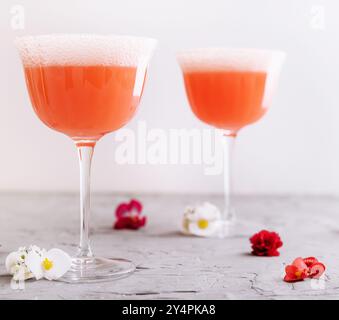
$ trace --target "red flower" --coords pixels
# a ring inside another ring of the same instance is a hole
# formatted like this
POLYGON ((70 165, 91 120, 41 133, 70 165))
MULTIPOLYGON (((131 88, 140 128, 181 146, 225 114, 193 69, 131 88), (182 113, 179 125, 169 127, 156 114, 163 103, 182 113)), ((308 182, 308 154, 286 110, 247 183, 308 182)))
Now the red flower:
POLYGON ((284 281, 289 282, 303 281, 308 275, 308 267, 304 260, 301 258, 296 258, 292 263, 292 265, 287 265, 285 269, 286 274, 284 278, 284 281))
POLYGON ((262 256, 279 256, 280 253, 279 253, 277 249, 281 247, 283 243, 280 238, 280 237, 277 233, 268 231, 267 230, 263 230, 258 233, 253 235, 250 239, 250 241, 252 245, 252 253, 253 255, 262 256))
POLYGON ((115 230, 116 229, 129 229, 136 230, 142 227, 146 224, 146 217, 141 215, 142 209, 142 204, 138 201, 133 199, 128 203, 121 203, 116 209, 115 214, 117 219, 113 226, 115 230))
POLYGON ((319 279, 324 272, 326 268, 324 264, 320 262, 315 262, 309 269, 309 277, 312 278, 319 279))
POLYGON ((304 259, 299 257, 293 261, 292 265, 286 266, 285 270, 286 274, 283 280, 287 282, 292 282, 301 281, 307 278, 314 278, 318 279, 324 272, 326 268, 324 264, 323 264, 313 257, 304 258, 304 259))
POLYGON ((308 267, 309 267, 318 262, 318 260, 314 257, 306 257, 308 258, 304 258, 303 260, 307 266, 308 267))

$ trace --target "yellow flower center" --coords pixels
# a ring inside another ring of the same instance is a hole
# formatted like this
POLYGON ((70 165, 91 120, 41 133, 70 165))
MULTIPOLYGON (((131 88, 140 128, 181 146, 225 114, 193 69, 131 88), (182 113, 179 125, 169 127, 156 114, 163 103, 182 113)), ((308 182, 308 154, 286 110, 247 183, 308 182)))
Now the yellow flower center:
POLYGON ((202 229, 206 229, 208 227, 209 223, 209 221, 205 219, 201 219, 197 221, 199 222, 197 223, 199 228, 202 229))
POLYGON ((297 271, 296 273, 295 271, 295 276, 298 278, 300 278, 302 274, 302 271, 297 271))
POLYGON ((53 261, 52 261, 48 259, 46 257, 42 263, 43 268, 48 271, 49 270, 53 267, 53 261))

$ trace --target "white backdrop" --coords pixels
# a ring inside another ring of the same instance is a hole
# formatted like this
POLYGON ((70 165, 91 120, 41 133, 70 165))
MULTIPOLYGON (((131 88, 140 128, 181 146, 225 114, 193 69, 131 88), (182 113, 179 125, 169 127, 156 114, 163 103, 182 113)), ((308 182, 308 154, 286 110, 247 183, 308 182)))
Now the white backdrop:
MULTIPOLYGON (((339 22, 339 1, 311 0, 212 0, 208 1, 192 0, 173 0, 169 1, 149 0, 95 0, 24 0, 1 0, 0 5, 0 37, 1 41, 0 60, 0 143, 1 147, 0 170, 0 190, 78 191, 78 164, 73 144, 67 137, 45 128, 32 111, 24 83, 21 66, 12 40, 19 35, 45 33, 106 33, 150 36, 159 39, 158 48, 152 61, 143 99, 136 117, 128 126, 134 129, 140 120, 145 120, 149 128, 207 128, 193 116, 186 101, 181 75, 174 56, 175 51, 183 48, 213 46, 253 47, 285 50, 288 55, 280 81, 280 85, 269 113, 258 123, 246 128, 240 132, 236 150, 236 191, 240 193, 327 194, 339 194, 339 42, 338 38, 339 22), (16 5, 22 5, 25 10, 25 30, 13 29, 11 25, 11 9, 16 5)), ((93 168, 93 191, 170 192, 220 192, 222 188, 222 176, 205 176, 201 165, 116 165, 114 158, 115 146, 113 133, 105 138, 97 145, 93 168)))

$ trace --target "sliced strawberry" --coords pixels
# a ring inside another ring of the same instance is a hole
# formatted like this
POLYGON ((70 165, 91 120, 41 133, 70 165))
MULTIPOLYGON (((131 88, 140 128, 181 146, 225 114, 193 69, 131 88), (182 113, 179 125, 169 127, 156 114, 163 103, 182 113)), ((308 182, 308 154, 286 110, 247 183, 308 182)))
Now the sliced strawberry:
POLYGON ((308 266, 306 267, 310 267, 317 262, 319 261, 314 257, 308 257, 303 259, 304 263, 308 266))
POLYGON ((310 273, 309 277, 319 279, 320 277, 324 272, 326 268, 325 265, 320 262, 317 262, 310 266, 310 273))

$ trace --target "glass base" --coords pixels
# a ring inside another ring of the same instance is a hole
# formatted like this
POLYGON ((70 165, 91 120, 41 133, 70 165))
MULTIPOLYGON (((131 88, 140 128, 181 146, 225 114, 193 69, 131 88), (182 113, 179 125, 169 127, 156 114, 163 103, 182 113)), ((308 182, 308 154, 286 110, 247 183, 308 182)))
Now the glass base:
POLYGON ((233 229, 235 222, 234 220, 220 220, 219 222, 218 220, 219 227, 218 225, 218 230, 215 236, 216 238, 220 238, 221 239, 230 237, 233 233, 233 229))
POLYGON ((236 217, 231 220, 227 220, 223 221, 220 222, 220 231, 218 235, 216 236, 219 238, 248 238, 252 235, 260 230, 265 229, 265 224, 264 226, 262 222, 257 222, 249 219, 236 217))
POLYGON ((234 227, 236 223, 236 216, 235 211, 233 208, 229 208, 228 210, 224 212, 224 217, 226 217, 226 219, 221 219, 223 220, 218 221, 219 226, 218 231, 216 237, 219 238, 227 238, 233 235, 234 229, 234 227))
POLYGON ((70 283, 85 283, 106 281, 110 281, 120 279, 128 276, 135 271, 135 265, 131 262, 127 260, 121 259, 114 259, 106 258, 94 257, 92 258, 76 258, 72 259, 72 264, 70 269, 59 281, 70 283))

